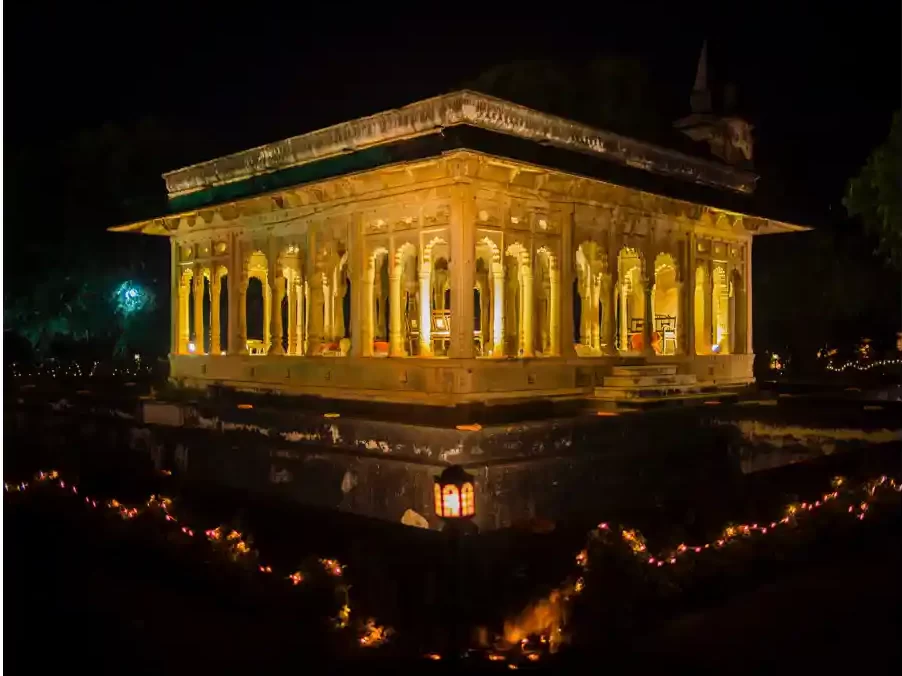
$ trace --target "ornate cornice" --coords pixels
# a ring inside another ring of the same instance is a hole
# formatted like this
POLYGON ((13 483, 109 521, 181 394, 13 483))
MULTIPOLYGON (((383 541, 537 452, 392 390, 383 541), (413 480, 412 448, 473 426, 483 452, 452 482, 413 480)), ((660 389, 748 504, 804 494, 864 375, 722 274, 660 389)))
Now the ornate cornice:
MULTIPOLYGON (((480 205, 500 199, 519 201, 520 207, 526 208, 536 200, 559 207, 563 202, 573 207, 577 226, 606 229, 613 219, 655 218, 662 216, 678 219, 691 229, 720 234, 736 225, 747 234, 765 234, 808 230, 803 227, 646 192, 622 186, 467 150, 460 150, 428 161, 390 167, 359 175, 342 190, 334 190, 331 185, 345 179, 331 179, 194 211, 189 211, 109 229, 116 232, 135 232, 167 236, 183 236, 194 231, 208 232, 210 228, 231 227, 249 228, 276 227, 316 215, 323 219, 326 209, 335 215, 344 210, 359 210, 358 199, 367 198, 367 209, 405 209, 397 203, 399 194, 410 207, 427 202, 441 202, 447 198, 444 192, 450 181, 467 179, 479 185, 480 205), (509 184, 511 165, 519 169, 520 185, 509 184)), ((477 226, 497 225, 496 210, 485 208, 485 218, 477 211, 477 226)), ((370 235, 374 229, 367 225, 370 235)))
POLYGON ((467 125, 573 151, 600 157, 611 162, 699 184, 742 193, 752 193, 758 176, 752 173, 605 131, 472 91, 464 90, 417 102, 401 108, 380 113, 180 169, 163 175, 171 198, 372 147, 439 132, 444 128, 460 125, 467 125))

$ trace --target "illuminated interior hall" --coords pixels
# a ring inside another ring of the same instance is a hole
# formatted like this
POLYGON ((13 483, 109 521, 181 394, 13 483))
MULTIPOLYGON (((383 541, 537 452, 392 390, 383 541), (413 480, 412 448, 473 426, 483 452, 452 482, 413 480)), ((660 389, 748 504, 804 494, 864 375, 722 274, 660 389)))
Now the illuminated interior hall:
POLYGON ((113 230, 168 237, 171 245, 171 381, 188 388, 219 386, 241 390, 432 405, 556 398, 626 399, 651 393, 664 397, 747 385, 753 381, 752 251, 754 237, 804 229, 750 212, 757 176, 740 163, 698 157, 597 129, 474 92, 460 91, 166 173, 170 213, 113 230))

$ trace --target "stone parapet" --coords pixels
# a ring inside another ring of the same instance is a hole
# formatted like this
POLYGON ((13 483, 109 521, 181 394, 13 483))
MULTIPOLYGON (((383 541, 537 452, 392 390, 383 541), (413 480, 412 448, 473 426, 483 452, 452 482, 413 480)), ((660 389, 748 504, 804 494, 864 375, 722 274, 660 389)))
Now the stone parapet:
POLYGON ((215 386, 241 391, 313 396, 325 399, 370 401, 443 407, 478 402, 513 404, 528 400, 580 399, 589 397, 615 367, 627 365, 672 365, 683 375, 694 375, 700 385, 708 387, 745 385, 754 382, 752 374, 753 355, 731 355, 655 358, 627 357, 506 359, 333 358, 323 357, 266 356, 170 355, 170 379, 182 386, 202 389, 215 386))

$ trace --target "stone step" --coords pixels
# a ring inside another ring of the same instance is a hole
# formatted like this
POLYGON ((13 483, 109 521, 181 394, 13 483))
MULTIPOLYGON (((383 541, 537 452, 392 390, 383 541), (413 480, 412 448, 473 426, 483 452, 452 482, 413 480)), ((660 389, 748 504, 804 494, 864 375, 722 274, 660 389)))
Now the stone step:
POLYGON ((654 398, 654 399, 695 394, 699 393, 700 387, 697 383, 692 384, 651 387, 595 387, 594 398, 609 401, 645 399, 654 398))
POLYGON ((677 372, 677 365, 635 365, 633 366, 616 366, 612 368, 612 376, 619 376, 634 377, 637 376, 654 376, 675 375, 677 372))
POLYGON ((602 397, 595 397, 589 400, 590 406, 596 410, 619 411, 617 412, 646 410, 658 408, 668 408, 684 406, 701 406, 715 401, 723 403, 734 401, 739 397, 736 393, 722 392, 713 393, 709 392, 693 392, 677 395, 621 399, 602 397))
POLYGON ((634 374, 629 376, 623 376, 617 375, 603 377, 603 383, 604 387, 648 387, 669 386, 692 385, 697 382, 696 376, 692 374, 657 375, 634 374))

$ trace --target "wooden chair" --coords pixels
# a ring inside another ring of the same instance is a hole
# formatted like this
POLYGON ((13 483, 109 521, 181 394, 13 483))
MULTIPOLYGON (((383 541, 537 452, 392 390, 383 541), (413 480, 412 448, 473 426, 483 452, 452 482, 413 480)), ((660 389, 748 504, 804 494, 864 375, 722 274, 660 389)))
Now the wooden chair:
POLYGON ((445 352, 450 343, 451 335, 451 310, 434 310, 432 313, 432 322, 431 339, 434 351, 435 344, 438 343, 442 345, 445 352))
POLYGON ((266 346, 262 340, 248 339, 246 344, 247 346, 247 351, 249 355, 257 356, 266 355, 266 346))
POLYGON ((406 319, 406 327, 408 347, 408 354, 412 356, 415 354, 415 347, 417 346, 419 339, 419 327, 418 318, 407 316, 406 319))
POLYGON ((655 315, 655 330, 661 335, 661 354, 675 354, 676 350, 676 317, 671 315, 655 315), (668 344, 671 348, 668 352, 668 344))

